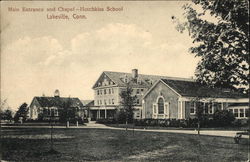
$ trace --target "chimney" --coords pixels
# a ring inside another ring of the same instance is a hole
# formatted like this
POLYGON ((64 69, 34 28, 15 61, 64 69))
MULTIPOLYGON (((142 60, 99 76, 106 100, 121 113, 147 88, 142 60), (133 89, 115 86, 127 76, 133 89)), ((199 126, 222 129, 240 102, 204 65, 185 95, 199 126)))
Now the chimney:
POLYGON ((138 77, 138 69, 132 69, 132 78, 135 79, 138 77))
POLYGON ((60 97, 60 93, 58 89, 56 89, 54 93, 54 97, 60 97))

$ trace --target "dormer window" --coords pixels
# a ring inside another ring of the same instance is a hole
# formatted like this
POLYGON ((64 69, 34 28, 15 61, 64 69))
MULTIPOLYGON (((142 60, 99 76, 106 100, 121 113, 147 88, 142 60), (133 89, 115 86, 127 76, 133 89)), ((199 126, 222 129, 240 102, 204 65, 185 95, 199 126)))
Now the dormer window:
POLYGON ((140 94, 140 89, 137 89, 136 94, 140 94))
POLYGON ((149 84, 152 85, 153 83, 154 82, 150 79, 146 79, 145 81, 149 84))
POLYGON ((137 84, 142 84, 142 82, 141 78, 138 77, 137 80, 137 84))
POLYGON ((124 75, 122 79, 124 83, 128 83, 129 81, 128 76, 126 75, 124 75))
POLYGON ((153 82, 153 81, 151 80, 149 81, 152 86, 153 82))

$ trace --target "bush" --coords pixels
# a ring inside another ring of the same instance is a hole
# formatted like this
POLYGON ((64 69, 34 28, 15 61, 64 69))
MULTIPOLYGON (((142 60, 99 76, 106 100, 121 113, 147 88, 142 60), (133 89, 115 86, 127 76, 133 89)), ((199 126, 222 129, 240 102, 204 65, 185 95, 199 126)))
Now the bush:
POLYGON ((126 122, 126 117, 128 117, 127 121, 128 119, 128 123, 133 123, 133 115, 130 114, 126 115, 126 113, 124 109, 122 109, 117 112, 117 116, 116 119, 117 117, 117 122, 120 124, 125 124, 126 122))
MULTIPOLYGON (((138 126, 149 126, 168 127, 173 127, 192 128, 197 128, 198 124, 198 119, 196 118, 192 119, 191 118, 187 119, 139 119, 135 120, 135 125, 138 126)), ((233 124, 233 119, 235 118, 228 117, 226 114, 225 118, 223 118, 218 115, 217 118, 213 119, 209 116, 203 116, 200 120, 200 126, 204 128, 214 127, 233 126, 238 126, 242 125, 240 121, 235 121, 233 124), (219 118, 220 120, 217 119, 219 118)))
POLYGON ((97 119, 96 123, 105 124, 113 124, 117 123, 115 119, 97 119))
POLYGON ((228 126, 232 125, 232 124, 235 119, 235 118, 232 112, 231 112, 227 110, 217 110, 213 115, 213 126, 218 127, 228 126))

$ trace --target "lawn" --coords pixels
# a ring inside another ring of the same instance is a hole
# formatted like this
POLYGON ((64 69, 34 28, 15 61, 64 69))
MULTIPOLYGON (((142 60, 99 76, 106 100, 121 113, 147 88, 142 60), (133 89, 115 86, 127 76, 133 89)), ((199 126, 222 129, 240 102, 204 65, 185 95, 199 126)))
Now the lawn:
POLYGON ((51 154, 47 152, 50 150, 50 129, 10 128, 1 128, 1 159, 9 161, 210 161, 247 161, 248 145, 239 144, 234 144, 233 138, 221 137, 202 136, 182 134, 143 132, 137 132, 133 135, 133 131, 126 132, 122 130, 96 129, 54 129, 54 149, 59 152, 56 154, 51 154))

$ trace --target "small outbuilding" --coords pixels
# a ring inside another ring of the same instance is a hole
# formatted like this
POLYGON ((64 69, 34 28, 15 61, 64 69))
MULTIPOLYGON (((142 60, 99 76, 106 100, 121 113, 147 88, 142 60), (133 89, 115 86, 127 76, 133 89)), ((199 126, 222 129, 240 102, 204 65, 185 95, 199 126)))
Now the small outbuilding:
POLYGON ((36 120, 44 120, 42 121, 50 120, 51 117, 53 117, 53 120, 59 120, 60 118, 65 112, 72 115, 72 112, 75 118, 79 118, 83 119, 85 115, 84 107, 82 103, 79 98, 64 97, 60 97, 60 94, 58 90, 56 90, 54 96, 55 97, 47 97, 43 96, 39 97, 34 97, 29 107, 29 119, 36 120))

